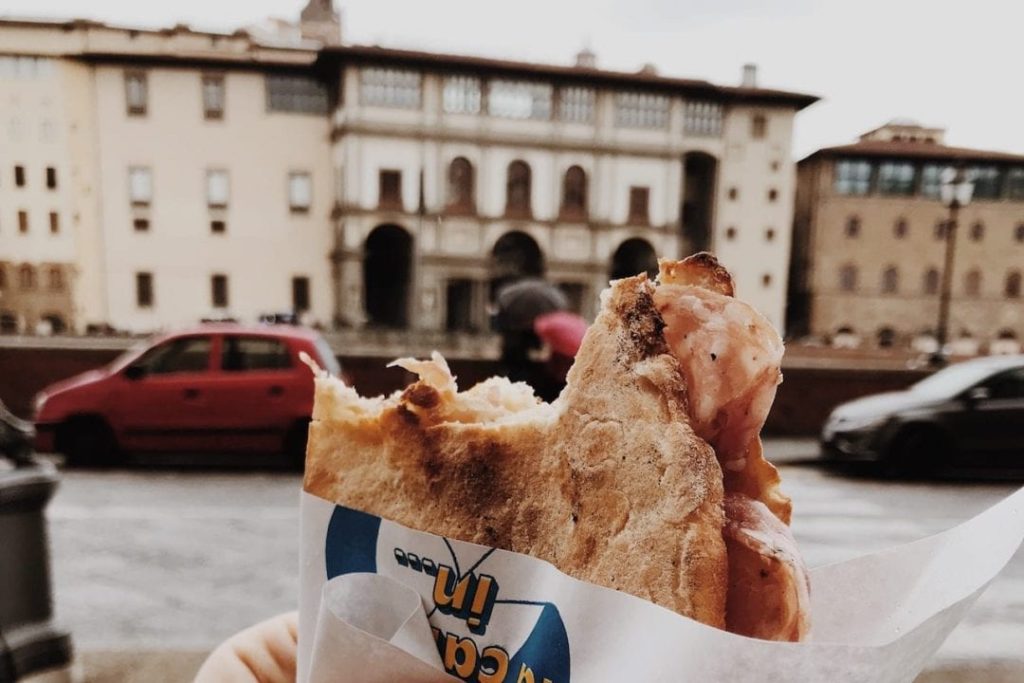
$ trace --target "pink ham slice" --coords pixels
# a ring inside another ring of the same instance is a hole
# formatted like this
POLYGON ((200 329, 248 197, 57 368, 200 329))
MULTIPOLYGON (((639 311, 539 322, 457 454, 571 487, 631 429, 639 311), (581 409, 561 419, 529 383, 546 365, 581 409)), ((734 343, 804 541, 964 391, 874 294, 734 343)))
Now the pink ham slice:
POLYGON ((722 468, 725 493, 726 526, 723 532, 729 559, 729 584, 727 598, 727 629, 733 633, 770 640, 799 641, 809 630, 809 577, 789 528, 791 501, 780 491, 778 471, 764 459, 760 435, 781 379, 782 341, 770 323, 749 305, 734 298, 731 277, 710 255, 700 254, 678 263, 663 262, 654 298, 666 325, 664 337, 680 365, 687 384, 690 419, 696 433, 713 446, 722 468))

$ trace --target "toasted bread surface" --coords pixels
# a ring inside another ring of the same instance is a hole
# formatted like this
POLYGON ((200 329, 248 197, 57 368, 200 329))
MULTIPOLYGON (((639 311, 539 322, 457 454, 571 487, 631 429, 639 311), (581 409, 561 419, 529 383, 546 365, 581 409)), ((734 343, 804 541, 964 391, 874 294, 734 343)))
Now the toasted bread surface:
POLYGON ((522 401, 522 388, 495 380, 461 394, 439 373, 422 368, 421 379, 400 394, 376 402, 360 398, 335 380, 319 378, 307 458, 305 488, 315 495, 431 533, 533 555, 579 579, 628 592, 708 624, 724 628, 728 564, 722 533, 724 524, 722 471, 710 446, 695 435, 688 422, 684 379, 662 336, 664 323, 653 301, 654 286, 643 275, 614 282, 604 295, 602 311, 586 335, 562 396, 551 405, 522 401))

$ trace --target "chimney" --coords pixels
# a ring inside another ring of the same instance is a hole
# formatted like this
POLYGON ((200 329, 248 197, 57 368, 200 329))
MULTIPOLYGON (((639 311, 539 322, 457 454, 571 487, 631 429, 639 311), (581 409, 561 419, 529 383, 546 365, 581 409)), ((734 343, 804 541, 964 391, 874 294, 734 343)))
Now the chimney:
POLYGON ((741 86, 747 88, 757 88, 757 65, 752 63, 748 63, 743 65, 742 71, 741 86))
POLYGON ((579 68, 595 69, 597 67, 596 58, 596 54, 588 47, 586 47, 578 53, 577 52, 575 66, 579 68))
POLYGON ((299 25, 303 38, 315 40, 327 45, 336 45, 341 43, 341 18, 339 12, 334 8, 333 0, 309 0, 300 13, 299 25))

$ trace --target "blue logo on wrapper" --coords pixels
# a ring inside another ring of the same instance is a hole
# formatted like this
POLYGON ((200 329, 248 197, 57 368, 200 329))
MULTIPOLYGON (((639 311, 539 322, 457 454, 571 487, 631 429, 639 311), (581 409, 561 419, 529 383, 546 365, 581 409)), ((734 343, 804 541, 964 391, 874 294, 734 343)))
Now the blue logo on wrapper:
POLYGON ((442 556, 428 557, 409 548, 394 547, 387 552, 393 559, 383 560, 387 567, 378 567, 378 549, 381 527, 381 518, 337 505, 328 526, 325 542, 325 559, 328 579, 347 573, 382 573, 396 577, 419 590, 427 603, 433 606, 427 614, 445 671, 455 677, 476 683, 570 683, 568 635, 557 608, 553 603, 514 599, 501 593, 500 575, 493 575, 484 565, 494 551, 487 551, 466 569, 460 569, 460 558, 449 541, 443 538, 442 556), (512 633, 503 628, 504 620, 521 629, 523 621, 533 623, 525 635, 512 633))

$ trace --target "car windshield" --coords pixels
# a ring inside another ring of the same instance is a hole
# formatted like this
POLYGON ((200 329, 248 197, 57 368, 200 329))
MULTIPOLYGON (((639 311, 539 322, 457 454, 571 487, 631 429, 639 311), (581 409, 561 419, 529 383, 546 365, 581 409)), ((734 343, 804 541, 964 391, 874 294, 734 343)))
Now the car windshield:
POLYGON ((318 337, 315 342, 316 349, 324 368, 333 376, 340 377, 341 373, 341 367, 334 353, 326 340, 322 337, 318 337))
POLYGON ((153 344, 153 337, 138 340, 111 361, 107 366, 115 371, 127 366, 133 360, 140 355, 153 344))
POLYGON ((952 397, 971 387, 994 373, 996 369, 988 365, 971 363, 961 363, 944 369, 911 386, 912 393, 942 398, 952 397))

